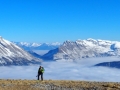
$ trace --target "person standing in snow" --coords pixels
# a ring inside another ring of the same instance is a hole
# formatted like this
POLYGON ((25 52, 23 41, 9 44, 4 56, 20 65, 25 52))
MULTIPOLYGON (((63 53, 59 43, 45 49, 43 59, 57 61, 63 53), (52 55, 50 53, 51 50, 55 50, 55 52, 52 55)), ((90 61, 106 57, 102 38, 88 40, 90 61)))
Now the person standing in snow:
POLYGON ((44 69, 41 65, 38 70, 38 76, 37 74, 38 78, 39 81, 39 76, 41 76, 41 80, 43 81, 43 77, 44 69))

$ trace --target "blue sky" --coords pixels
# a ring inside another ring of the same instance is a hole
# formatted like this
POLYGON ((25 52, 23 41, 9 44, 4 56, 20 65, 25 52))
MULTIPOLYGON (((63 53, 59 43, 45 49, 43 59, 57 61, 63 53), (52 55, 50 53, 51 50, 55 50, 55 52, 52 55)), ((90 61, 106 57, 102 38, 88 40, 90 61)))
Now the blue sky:
POLYGON ((116 40, 120 41, 120 0, 0 0, 0 36, 1 36, 6 39, 12 41, 16 41, 37 42, 57 42, 55 41, 62 42, 68 40, 74 41, 78 39, 85 39, 90 38, 99 39, 112 40, 116 40))

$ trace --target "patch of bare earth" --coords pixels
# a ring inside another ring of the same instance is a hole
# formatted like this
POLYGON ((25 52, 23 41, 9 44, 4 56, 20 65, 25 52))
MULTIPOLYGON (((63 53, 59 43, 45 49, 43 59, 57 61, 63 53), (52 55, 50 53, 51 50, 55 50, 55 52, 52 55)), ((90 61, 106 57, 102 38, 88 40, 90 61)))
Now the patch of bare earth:
POLYGON ((120 83, 110 82, 99 82, 83 81, 79 81, 63 80, 46 80, 42 81, 34 80, 11 80, 9 79, 5 80, 1 79, 0 82, 0 90, 120 90, 120 83))

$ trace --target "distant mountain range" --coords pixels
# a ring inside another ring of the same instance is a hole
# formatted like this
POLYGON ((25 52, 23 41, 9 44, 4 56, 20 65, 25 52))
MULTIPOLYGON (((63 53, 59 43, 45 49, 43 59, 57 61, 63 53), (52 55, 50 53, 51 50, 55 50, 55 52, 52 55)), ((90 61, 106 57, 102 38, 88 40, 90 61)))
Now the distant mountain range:
POLYGON ((78 60, 82 58, 100 57, 118 56, 120 56, 120 42, 116 41, 101 40, 97 40, 89 38, 90 39, 82 40, 78 40, 74 42, 75 41, 65 41, 62 45, 57 48, 53 50, 50 50, 49 52, 42 56, 44 59, 59 60, 65 59, 66 60, 78 60))
MULTIPOLYGON (((50 43, 52 44, 44 43, 36 43, 18 42, 11 42, 0 37, 0 65, 25 65, 34 64, 38 64, 42 62, 42 58, 44 60, 79 60, 85 58, 99 57, 103 57, 120 56, 120 42, 118 41, 100 40, 99 39, 97 40, 89 38, 90 39, 83 40, 69 41, 68 40, 66 41, 62 44, 57 42, 58 43, 50 43), (40 55, 34 52, 33 50, 49 50, 49 52, 43 55, 40 55)), ((115 65, 119 66, 119 60, 116 65, 116 61, 114 62, 105 62, 97 64, 95 65, 98 66, 115 66, 115 65)))
POLYGON ((28 51, 35 50, 51 50, 57 48, 62 44, 58 42, 52 43, 34 43, 20 42, 12 42, 24 49, 28 51))
POLYGON ((0 65, 24 65, 35 64, 39 64, 43 61, 42 60, 33 56, 26 51, 21 48, 15 44, 9 41, 4 39, 1 37, 0 38, 0 65))
POLYGON ((102 66, 115 68, 120 68, 120 61, 114 61, 110 62, 104 62, 94 65, 97 66, 102 66))

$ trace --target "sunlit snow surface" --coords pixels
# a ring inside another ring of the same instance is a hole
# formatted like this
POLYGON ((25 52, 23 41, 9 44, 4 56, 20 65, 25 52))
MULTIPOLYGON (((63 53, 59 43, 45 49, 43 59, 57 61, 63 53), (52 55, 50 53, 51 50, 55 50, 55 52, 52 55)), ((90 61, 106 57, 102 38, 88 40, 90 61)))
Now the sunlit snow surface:
MULTIPOLYGON (((42 65, 45 68, 44 79, 49 80, 49 79, 58 80, 78 80, 101 81, 107 81, 116 82, 120 82, 120 69, 111 68, 103 67, 94 67, 93 65, 97 64, 98 63, 109 61, 120 61, 120 59, 115 57, 110 57, 108 58, 95 58, 79 60, 78 62, 66 61, 62 60, 64 61, 44 62, 43 61, 42 65)), ((40 65, 34 65, 30 66, 10 66, 8 67, 4 66, 0 67, 0 79, 32 79, 37 79, 36 74, 37 76, 37 71, 40 65)))

